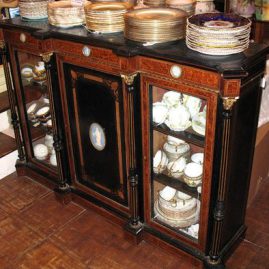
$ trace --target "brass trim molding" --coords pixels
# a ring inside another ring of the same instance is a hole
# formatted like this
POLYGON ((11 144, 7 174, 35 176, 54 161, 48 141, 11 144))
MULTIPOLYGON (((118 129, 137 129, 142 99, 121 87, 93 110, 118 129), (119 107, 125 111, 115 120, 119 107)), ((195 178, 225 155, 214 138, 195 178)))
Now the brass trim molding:
POLYGON ((129 86, 133 84, 135 78, 138 74, 138 72, 130 74, 121 74, 121 77, 124 81, 126 85, 127 84, 129 86))
POLYGON ((53 52, 49 52, 49 53, 40 54, 40 55, 42 58, 42 59, 45 63, 49 63, 53 54, 53 52))
POLYGON ((6 45, 4 40, 0 40, 0 49, 2 49, 2 51, 5 47, 5 45, 6 45))
POLYGON ((225 110, 232 110, 233 106, 235 103, 239 98, 240 97, 222 97, 223 102, 223 106, 225 110))

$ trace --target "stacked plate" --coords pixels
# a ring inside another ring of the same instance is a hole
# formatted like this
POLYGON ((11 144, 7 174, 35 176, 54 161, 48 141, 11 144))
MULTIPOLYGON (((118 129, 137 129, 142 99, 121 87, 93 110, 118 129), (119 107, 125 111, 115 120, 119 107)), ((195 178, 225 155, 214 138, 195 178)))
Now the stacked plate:
POLYGON ((128 9, 132 8, 132 4, 121 2, 105 2, 101 3, 90 3, 85 5, 86 27, 89 31, 104 33, 111 33, 120 32, 124 30, 124 19, 123 15, 127 12, 128 9))
POLYGON ((81 25, 86 22, 85 21, 84 5, 74 4, 70 2, 72 1, 58 1, 56 2, 52 2, 48 3, 48 20, 50 24, 56 26, 64 28, 76 26, 81 25))
POLYGON ((151 7, 160 7, 165 6, 165 0, 144 0, 143 3, 145 5, 151 7))
POLYGON ((228 55, 238 53, 243 51, 248 48, 249 44, 249 39, 251 28, 251 21, 248 19, 235 14, 215 13, 205 13, 192 16, 187 19, 186 44, 190 49, 206 54, 213 55, 228 55))
POLYGON ((126 13, 124 17, 125 21, 125 27, 124 34, 126 38, 135 41, 145 43, 159 43, 173 41, 178 40, 184 38, 185 34, 185 28, 187 13, 183 10, 168 8, 145 8, 143 9, 139 9, 126 13))
POLYGON ((183 10, 187 12, 188 16, 190 16, 194 14, 195 12, 196 0, 166 0, 166 3, 167 7, 174 8, 182 9, 183 10))
POLYGON ((22 18, 29 20, 34 20, 45 19, 48 17, 47 10, 47 5, 48 1, 46 0, 20 0, 19 3, 20 14, 22 18))

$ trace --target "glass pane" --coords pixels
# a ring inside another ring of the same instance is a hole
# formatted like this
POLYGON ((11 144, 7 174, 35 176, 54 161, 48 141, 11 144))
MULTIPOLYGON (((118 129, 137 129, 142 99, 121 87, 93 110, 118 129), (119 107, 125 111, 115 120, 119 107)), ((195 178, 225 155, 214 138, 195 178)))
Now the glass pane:
POLYGON ((53 146, 52 124, 47 84, 45 67, 43 62, 40 57, 26 53, 18 52, 17 54, 22 87, 23 89, 23 95, 25 100, 26 112, 30 134, 31 148, 31 157, 40 162, 50 167, 55 169, 57 165, 55 152, 53 146))
POLYGON ((198 239, 199 229, 200 203, 201 187, 203 176, 204 145, 206 125, 206 101, 197 97, 152 86, 150 90, 152 113, 151 114, 152 124, 151 128, 152 158, 152 218, 159 223, 171 229, 194 239, 198 239))

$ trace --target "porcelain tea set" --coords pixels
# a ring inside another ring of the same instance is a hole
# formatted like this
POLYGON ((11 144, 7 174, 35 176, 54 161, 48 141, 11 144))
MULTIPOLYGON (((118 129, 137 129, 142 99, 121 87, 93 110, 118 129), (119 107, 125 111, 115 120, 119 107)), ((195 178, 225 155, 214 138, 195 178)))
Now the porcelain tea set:
POLYGON ((167 141, 164 143, 163 148, 158 150, 155 155, 153 159, 153 170, 155 174, 159 174, 164 173, 171 177, 177 179, 182 180, 191 187, 196 187, 200 185, 202 180, 203 168, 203 164, 204 154, 201 152, 195 153, 191 155, 191 150, 190 145, 183 140, 177 138, 172 136, 167 136, 167 141))
MULTIPOLYGON (((191 228, 192 225, 196 224, 199 219, 199 214, 200 208, 198 199, 195 198, 183 192, 169 186, 165 186, 164 188, 158 191, 158 196, 155 202, 154 208, 156 216, 159 219, 174 227, 187 229, 191 228)), ((195 226, 190 232, 194 235, 194 231, 198 235, 199 226, 195 226)), ((184 231, 188 233, 188 229, 184 231)))
POLYGON ((199 98, 179 93, 175 91, 167 91, 163 96, 161 102, 157 102, 153 103, 152 116, 153 122, 157 125, 165 124, 167 127, 173 131, 183 131, 192 126, 193 130, 199 134, 205 135, 206 116, 205 109, 201 111, 202 102, 199 98))

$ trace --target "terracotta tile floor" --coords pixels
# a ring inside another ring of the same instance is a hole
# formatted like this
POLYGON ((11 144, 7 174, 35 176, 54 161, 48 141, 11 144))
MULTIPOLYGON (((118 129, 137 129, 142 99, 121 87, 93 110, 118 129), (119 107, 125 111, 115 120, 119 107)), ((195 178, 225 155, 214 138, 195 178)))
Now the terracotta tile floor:
MULTIPOLYGON (((142 241, 137 247, 124 239, 122 228, 112 223, 107 219, 90 210, 72 202, 64 206, 57 202, 52 191, 26 177, 18 177, 13 174, 0 181, 0 269, 115 269, 173 269, 197 269, 186 257, 174 255, 158 247, 142 241)), ((268 253, 269 247, 269 181, 264 181, 262 191, 248 211, 247 222, 249 229, 245 239, 227 262, 227 269, 269 269, 269 257, 268 253)))

